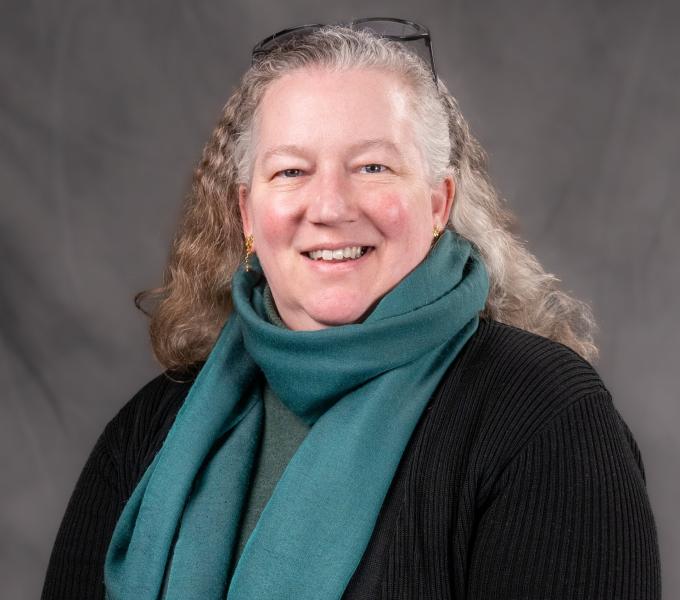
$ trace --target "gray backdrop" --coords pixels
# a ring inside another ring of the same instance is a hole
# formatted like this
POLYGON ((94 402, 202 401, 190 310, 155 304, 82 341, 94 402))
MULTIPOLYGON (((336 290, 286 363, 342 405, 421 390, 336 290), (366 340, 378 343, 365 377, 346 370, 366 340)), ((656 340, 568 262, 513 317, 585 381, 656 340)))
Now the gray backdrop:
POLYGON ((561 277, 566 288, 590 302, 600 323, 601 360, 596 365, 641 446, 662 549, 665 598, 680 598, 679 457, 678 295, 680 291, 680 213, 677 190, 680 183, 680 42, 677 2, 429 1, 319 3, 307 1, 85 1, 37 2, 3 0, 0 6, 0 270, 1 478, 0 519, 0 597, 10 599, 37 598, 54 536, 79 471, 102 428, 139 387, 160 370, 151 358, 143 317, 132 306, 134 292, 159 283, 169 241, 192 169, 227 97, 249 62, 249 49, 259 39, 286 26, 358 16, 398 16, 420 20, 431 27, 439 73, 459 99, 473 129, 489 152, 495 181, 519 217, 521 234, 544 263, 561 277))

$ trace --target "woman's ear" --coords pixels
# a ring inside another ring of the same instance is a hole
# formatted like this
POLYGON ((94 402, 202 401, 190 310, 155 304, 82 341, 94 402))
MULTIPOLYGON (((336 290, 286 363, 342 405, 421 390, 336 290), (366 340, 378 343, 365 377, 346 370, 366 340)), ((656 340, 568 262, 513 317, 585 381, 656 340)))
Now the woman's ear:
POLYGON ((238 188, 239 206, 243 229, 244 238, 246 238, 252 234, 251 221, 249 212, 248 195, 248 188, 243 184, 239 184, 238 188))
POLYGON ((446 175, 437 186, 433 187, 431 191, 432 215, 434 225, 441 229, 445 228, 448 222, 453 204, 456 190, 455 183, 452 175, 446 175))

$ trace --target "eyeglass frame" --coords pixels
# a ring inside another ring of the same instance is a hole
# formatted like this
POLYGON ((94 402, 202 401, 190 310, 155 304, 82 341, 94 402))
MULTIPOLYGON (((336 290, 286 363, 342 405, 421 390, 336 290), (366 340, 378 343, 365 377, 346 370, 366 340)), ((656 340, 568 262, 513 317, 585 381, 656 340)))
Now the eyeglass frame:
POLYGON ((307 24, 284 29, 266 37, 255 45, 251 53, 251 65, 255 64, 257 59, 273 50, 273 48, 265 49, 266 45, 274 41, 276 38, 281 37, 299 30, 310 29, 310 32, 329 25, 335 25, 346 26, 351 28, 359 24, 375 21, 386 21, 398 23, 411 26, 418 32, 411 35, 397 35, 381 34, 376 31, 370 31, 379 37, 402 42, 416 41, 422 39, 425 43, 428 50, 430 62, 430 67, 435 84, 437 86, 437 77, 432 46, 431 34, 428 28, 421 24, 408 20, 396 18, 370 17, 366 18, 357 19, 347 22, 339 22, 331 24, 307 24))

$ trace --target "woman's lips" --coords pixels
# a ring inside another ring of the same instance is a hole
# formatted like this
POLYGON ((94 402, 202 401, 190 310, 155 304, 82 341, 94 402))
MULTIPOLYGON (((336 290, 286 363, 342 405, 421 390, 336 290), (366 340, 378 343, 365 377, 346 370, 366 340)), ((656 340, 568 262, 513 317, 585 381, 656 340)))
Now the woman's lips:
POLYGON ((361 257, 369 250, 370 246, 352 245, 347 245, 347 246, 335 248, 320 248, 304 253, 310 260, 329 262, 348 260, 355 260, 361 257))
MULTIPOLYGON (((340 267, 347 268, 351 268, 364 262, 374 249, 372 246, 355 246, 361 250, 355 253, 355 258, 345 256, 343 251, 343 258, 337 258, 333 257, 329 259, 318 255, 319 251, 312 251, 311 254, 317 258, 310 257, 310 253, 303 253, 302 256, 304 256, 310 266, 321 269, 336 269, 340 267)), ((330 252, 336 252, 336 257, 338 252, 345 249, 340 248, 333 251, 326 249, 320 251, 325 252, 327 257, 330 252)))

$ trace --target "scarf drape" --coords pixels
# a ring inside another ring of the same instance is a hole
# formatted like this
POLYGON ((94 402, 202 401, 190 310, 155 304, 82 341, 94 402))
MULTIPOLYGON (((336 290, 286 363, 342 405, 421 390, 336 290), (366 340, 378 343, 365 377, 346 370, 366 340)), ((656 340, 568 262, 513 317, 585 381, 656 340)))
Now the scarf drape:
POLYGON ((340 598, 367 546, 384 499, 408 441, 424 409, 448 367, 475 330, 488 292, 488 279, 482 261, 466 240, 447 230, 424 260, 383 298, 363 322, 313 331, 292 331, 275 326, 266 320, 263 295, 265 281, 257 260, 249 273, 239 268, 232 282, 233 311, 192 387, 162 447, 142 477, 119 518, 106 557, 105 584, 109 600, 156 600, 169 562, 166 596, 169 600, 322 599, 340 598), (312 427, 285 469, 246 544, 231 577, 227 580, 263 423, 263 375, 280 400, 312 427))

